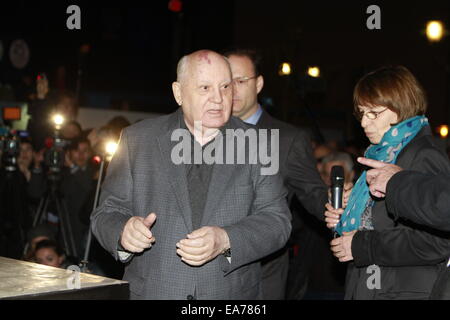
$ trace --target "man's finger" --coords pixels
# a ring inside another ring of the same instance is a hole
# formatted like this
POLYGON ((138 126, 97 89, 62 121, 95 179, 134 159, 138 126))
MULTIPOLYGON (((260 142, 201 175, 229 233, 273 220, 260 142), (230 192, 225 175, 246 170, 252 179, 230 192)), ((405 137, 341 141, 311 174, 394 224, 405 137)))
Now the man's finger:
POLYGON ((179 241, 179 243, 185 246, 192 247, 204 247, 206 243, 205 244, 205 239, 202 237, 197 237, 199 238, 187 239, 183 239, 179 241))
POLYGON ((148 228, 150 228, 152 226, 156 219, 156 214, 154 213, 150 213, 143 221, 144 225, 148 228))
POLYGON ((206 227, 202 227, 202 228, 194 230, 194 231, 187 235, 188 240, 189 239, 192 239, 202 237, 208 232, 208 228, 206 227))
POLYGON ((180 243, 177 243, 177 248, 188 254, 199 255, 200 255, 206 252, 207 248, 207 246, 197 247, 188 246, 180 243))
POLYGON ((148 226, 144 224, 143 220, 137 220, 133 223, 133 227, 135 231, 141 234, 147 238, 151 238, 153 235, 148 226))
POLYGON ((367 166, 378 169, 379 168, 381 168, 386 165, 386 163, 379 161, 371 159, 370 159, 363 157, 358 157, 357 160, 360 163, 367 166))
POLYGON ((342 258, 346 256, 344 252, 342 251, 337 251, 339 252, 336 252, 335 251, 334 256, 338 258, 342 258))
POLYGON ((177 254, 180 255, 183 259, 198 262, 205 260, 210 255, 206 253, 204 253, 200 255, 190 254, 183 251, 179 249, 176 250, 177 254))
POLYGON ((136 247, 128 243, 129 244, 122 244, 123 248, 130 252, 135 253, 139 253, 143 251, 144 249, 136 247))
POLYGON ((331 246, 335 246, 340 245, 342 240, 340 236, 339 238, 333 239, 330 243, 331 246))
POLYGON ((330 248, 332 252, 336 253, 337 252, 341 251, 342 249, 342 247, 340 246, 331 246, 330 248))
POLYGON ((125 238, 121 243, 121 244, 125 250, 126 250, 133 253, 139 253, 143 251, 144 249, 140 247, 135 246, 127 240, 125 238))
POLYGON ((130 237, 125 239, 127 242, 128 243, 135 247, 145 249, 150 248, 152 244, 150 239, 147 239, 147 241, 141 241, 141 240, 134 237, 130 237))

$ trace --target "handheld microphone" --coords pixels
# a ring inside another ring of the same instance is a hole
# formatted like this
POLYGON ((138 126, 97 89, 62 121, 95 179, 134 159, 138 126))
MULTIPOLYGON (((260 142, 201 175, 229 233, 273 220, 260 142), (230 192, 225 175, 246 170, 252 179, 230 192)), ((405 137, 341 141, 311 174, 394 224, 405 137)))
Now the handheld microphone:
POLYGON ((331 172, 331 203, 334 209, 342 208, 344 179, 345 181, 344 174, 344 170, 342 166, 333 166, 331 172))

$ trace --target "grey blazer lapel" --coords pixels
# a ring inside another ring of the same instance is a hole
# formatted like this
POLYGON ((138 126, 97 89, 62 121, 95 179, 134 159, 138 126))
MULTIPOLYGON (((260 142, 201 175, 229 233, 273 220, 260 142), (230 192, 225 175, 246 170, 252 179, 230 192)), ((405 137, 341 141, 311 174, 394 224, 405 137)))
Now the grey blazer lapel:
POLYGON ((187 180, 185 166, 183 165, 175 165, 171 159, 171 154, 173 147, 179 142, 171 141, 171 137, 173 130, 180 128, 180 123, 182 115, 180 110, 175 113, 173 118, 171 118, 168 124, 168 130, 157 139, 161 153, 162 161, 162 166, 166 169, 169 182, 172 188, 180 209, 179 211, 183 218, 189 232, 193 230, 192 223, 192 213, 189 198, 189 193, 187 185, 187 180))

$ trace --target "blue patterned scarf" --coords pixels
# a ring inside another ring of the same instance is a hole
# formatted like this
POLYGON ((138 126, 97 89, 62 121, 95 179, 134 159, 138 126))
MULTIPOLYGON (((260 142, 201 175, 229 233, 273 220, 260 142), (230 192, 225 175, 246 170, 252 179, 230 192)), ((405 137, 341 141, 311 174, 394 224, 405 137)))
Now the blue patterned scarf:
MULTIPOLYGON (((398 155, 401 151, 417 134, 423 127, 428 125, 428 119, 424 116, 415 116, 393 126, 385 133, 379 144, 369 146, 365 153, 365 157, 389 163, 395 163, 398 155)), ((344 232, 350 232, 359 228, 361 221, 361 217, 365 209, 371 202, 370 194, 368 186, 366 182, 366 171, 364 171, 357 181, 351 193, 349 201, 335 230, 340 235, 344 232)))

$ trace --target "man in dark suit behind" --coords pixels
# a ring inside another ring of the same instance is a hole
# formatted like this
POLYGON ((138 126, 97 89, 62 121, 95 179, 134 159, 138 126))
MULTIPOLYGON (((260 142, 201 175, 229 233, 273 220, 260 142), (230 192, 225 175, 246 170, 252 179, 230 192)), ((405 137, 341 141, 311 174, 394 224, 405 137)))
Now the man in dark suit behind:
MULTIPOLYGON (((264 86, 264 80, 258 69, 259 59, 254 50, 238 49, 224 52, 230 63, 233 77, 233 115, 240 118, 244 121, 255 125, 261 129, 279 129, 279 135, 280 139, 279 152, 280 173, 288 190, 288 200, 291 207, 292 214, 295 215, 292 204, 298 199, 303 207, 311 214, 323 222, 323 214, 327 197, 327 187, 323 182, 316 168, 316 163, 312 153, 311 143, 308 134, 304 131, 289 124, 275 119, 262 109, 257 100, 257 96, 264 86)), ((287 246, 268 256, 263 259, 263 293, 264 299, 285 299, 285 294, 289 260, 287 246)), ((293 226, 295 221, 294 217, 293 226)))
MULTIPOLYGON (((188 144, 204 154, 211 146, 226 145, 235 138, 232 132, 250 128, 238 118, 230 117, 232 101, 232 82, 230 66, 224 57, 212 51, 202 50, 183 57, 179 62, 177 70, 177 80, 172 86, 176 102, 182 107, 174 113, 157 118, 145 120, 124 129, 118 149, 111 162, 102 189, 100 205, 92 217, 92 231, 99 241, 115 258, 127 263, 124 278, 130 282, 131 299, 261 299, 261 274, 260 259, 282 247, 286 243, 291 229, 289 211, 285 197, 286 193, 280 174, 262 174, 262 164, 256 163, 230 164, 226 163, 178 162, 179 149, 173 134, 186 138, 188 144)), ((192 150, 182 149, 183 157, 190 156, 192 150)))

